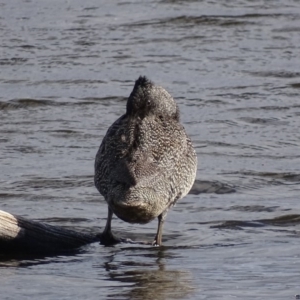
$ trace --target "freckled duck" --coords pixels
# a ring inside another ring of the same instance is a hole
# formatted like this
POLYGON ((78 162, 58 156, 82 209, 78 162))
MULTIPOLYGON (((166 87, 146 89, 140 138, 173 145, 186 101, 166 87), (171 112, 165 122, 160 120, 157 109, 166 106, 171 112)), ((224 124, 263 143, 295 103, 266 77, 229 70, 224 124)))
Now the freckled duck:
POLYGON ((152 245, 161 245, 162 239, 162 228, 168 209, 174 205, 177 201, 187 195, 194 182, 197 168, 197 157, 191 142, 179 120, 179 108, 169 93, 163 88, 144 77, 139 77, 127 101, 126 113, 114 122, 108 130, 97 152, 95 162, 95 174, 94 179, 96 188, 104 197, 108 205, 108 216, 106 226, 100 238, 102 244, 111 245, 125 240, 114 236, 111 231, 111 222, 113 214, 127 222, 145 224, 158 217, 158 229, 152 245))

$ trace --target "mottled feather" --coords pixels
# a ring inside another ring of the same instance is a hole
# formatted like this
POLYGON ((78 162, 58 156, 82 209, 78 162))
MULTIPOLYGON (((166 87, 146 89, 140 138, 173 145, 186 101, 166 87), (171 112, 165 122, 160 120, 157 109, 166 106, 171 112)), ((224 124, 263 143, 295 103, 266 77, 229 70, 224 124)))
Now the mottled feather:
POLYGON ((113 123, 107 132, 96 156, 95 165, 95 186, 104 197, 112 211, 120 218, 128 222, 146 223, 159 215, 188 193, 195 179, 197 164, 196 155, 191 143, 179 121, 179 109, 175 102, 168 92, 161 87, 154 84, 145 77, 140 77, 136 82, 133 90, 128 99, 126 113, 113 123))

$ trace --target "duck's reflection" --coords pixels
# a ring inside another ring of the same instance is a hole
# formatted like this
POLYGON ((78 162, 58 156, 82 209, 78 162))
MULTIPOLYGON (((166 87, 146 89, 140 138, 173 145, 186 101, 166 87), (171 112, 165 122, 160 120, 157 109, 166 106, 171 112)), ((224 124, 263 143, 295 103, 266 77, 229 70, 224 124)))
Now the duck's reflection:
POLYGON ((162 299, 186 299, 194 290, 192 277, 190 272, 184 270, 168 269, 166 266, 168 260, 176 259, 175 255, 172 255, 170 249, 165 249, 161 246, 159 249, 155 248, 136 251, 125 252, 121 251, 114 254, 105 264, 105 268, 111 281, 118 282, 118 293, 111 293, 108 298, 111 299, 118 295, 118 299, 141 299, 145 300, 162 299))

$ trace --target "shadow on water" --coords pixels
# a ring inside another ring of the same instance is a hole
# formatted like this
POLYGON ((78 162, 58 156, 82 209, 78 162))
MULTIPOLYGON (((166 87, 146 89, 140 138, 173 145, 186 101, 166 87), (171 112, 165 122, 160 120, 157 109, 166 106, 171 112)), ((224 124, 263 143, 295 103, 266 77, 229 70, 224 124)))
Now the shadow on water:
POLYGON ((86 247, 82 247, 82 248, 67 252, 56 253, 50 254, 22 254, 18 253, 4 254, 0 254, 0 268, 13 268, 17 267, 26 268, 33 266, 40 265, 44 265, 48 264, 65 262, 66 263, 72 262, 80 260, 79 255, 86 253, 86 247))
POLYGON ((107 299, 116 299, 118 294, 118 299, 142 299, 146 300, 151 299, 185 299, 194 292, 193 279, 191 273, 185 270, 168 270, 166 261, 175 258, 170 249, 165 247, 150 248, 136 247, 124 248, 116 252, 107 259, 103 266, 107 274, 108 280, 112 282, 111 286, 117 285, 119 292, 112 292, 107 299), (120 287, 126 287, 125 291, 121 293, 123 297, 120 297, 120 287))

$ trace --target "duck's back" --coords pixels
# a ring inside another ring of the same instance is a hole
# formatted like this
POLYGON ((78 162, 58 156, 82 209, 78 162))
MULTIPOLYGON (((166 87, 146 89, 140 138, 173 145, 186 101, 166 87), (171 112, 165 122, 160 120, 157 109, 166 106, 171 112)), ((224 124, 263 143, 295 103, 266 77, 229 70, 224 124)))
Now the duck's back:
POLYGON ((115 122, 109 129, 102 143, 96 156, 95 167, 95 184, 99 191, 105 198, 109 205, 116 206, 117 203, 130 204, 130 202, 149 204, 156 212, 152 215, 155 217, 165 209, 172 205, 180 198, 186 195, 190 189, 195 179, 197 161, 195 152, 189 139, 187 136, 183 127, 177 120, 152 116, 148 116, 142 119, 124 115, 115 122))

